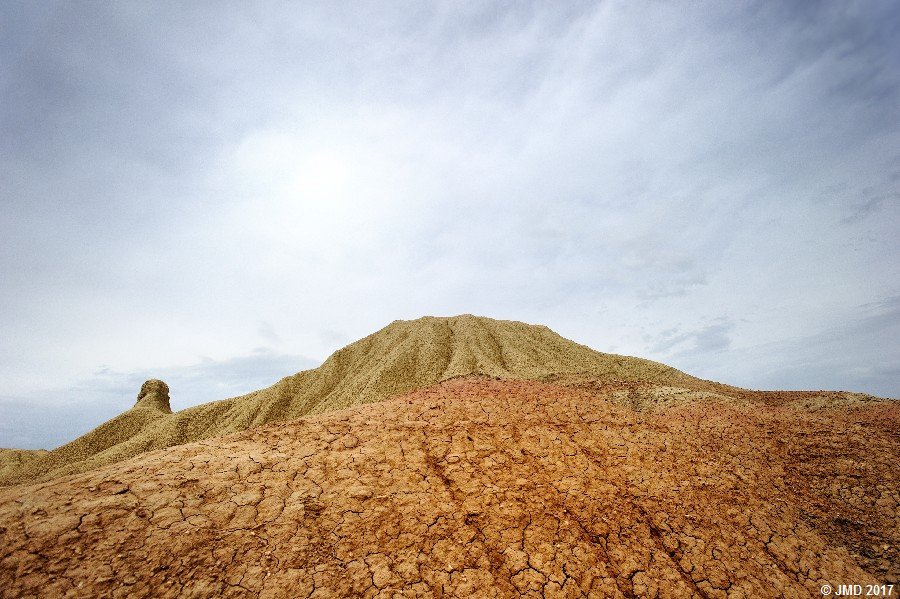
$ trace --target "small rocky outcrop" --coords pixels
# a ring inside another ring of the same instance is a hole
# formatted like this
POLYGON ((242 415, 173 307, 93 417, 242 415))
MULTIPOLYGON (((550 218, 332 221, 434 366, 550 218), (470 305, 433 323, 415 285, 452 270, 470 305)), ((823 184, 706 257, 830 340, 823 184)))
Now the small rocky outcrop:
POLYGON ((169 387, 165 382, 157 379, 150 379, 143 383, 140 390, 135 407, 149 407, 167 413, 173 413, 170 406, 169 387))

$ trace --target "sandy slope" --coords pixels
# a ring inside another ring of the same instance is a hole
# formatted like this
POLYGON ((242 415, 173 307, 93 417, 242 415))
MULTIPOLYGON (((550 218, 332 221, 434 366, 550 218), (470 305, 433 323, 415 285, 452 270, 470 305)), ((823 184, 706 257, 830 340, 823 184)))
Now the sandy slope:
POLYGON ((639 380, 686 385, 700 381, 667 366, 646 360, 598 352, 562 337, 546 327, 465 315, 446 318, 426 317, 410 321, 398 321, 334 353, 320 367, 287 377, 270 387, 244 396, 208 403, 172 414, 167 391, 152 401, 139 401, 135 407, 77 439, 46 454, 28 454, 0 453, 0 486, 38 481, 80 472, 126 459, 144 452, 243 430, 256 426, 377 401, 461 375, 479 373, 506 378, 529 379, 580 373, 594 380, 639 380))
POLYGON ((249 596, 286 597, 541 597, 818 597, 820 585, 898 581, 900 410, 896 402, 863 401, 847 395, 839 408, 819 394, 725 394, 621 383, 505 381, 471 376, 456 379, 394 399, 148 453, 114 465, 41 484, 0 490, 0 591, 3 597, 54 596, 188 597, 249 596))

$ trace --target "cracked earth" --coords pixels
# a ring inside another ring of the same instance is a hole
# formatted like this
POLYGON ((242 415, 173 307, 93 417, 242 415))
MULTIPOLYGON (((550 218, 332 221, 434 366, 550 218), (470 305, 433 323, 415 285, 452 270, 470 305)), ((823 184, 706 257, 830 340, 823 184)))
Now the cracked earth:
POLYGON ((779 394, 674 402, 663 409, 643 410, 614 401, 611 389, 470 377, 456 379, 384 402, 157 451, 93 471, 40 484, 0 489, 0 596, 5 597, 521 597, 817 597, 822 584, 898 582, 898 465, 900 412, 895 401, 810 410, 787 406, 779 394))

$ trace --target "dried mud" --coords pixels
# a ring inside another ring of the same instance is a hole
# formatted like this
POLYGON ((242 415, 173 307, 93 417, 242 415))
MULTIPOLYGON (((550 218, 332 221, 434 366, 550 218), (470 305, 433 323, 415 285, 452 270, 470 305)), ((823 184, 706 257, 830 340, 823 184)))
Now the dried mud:
POLYGON ((837 408, 808 409, 802 402, 819 396, 751 393, 740 400, 652 385, 517 381, 461 377, 390 400, 149 453, 100 469, 39 484, 0 490, 0 594, 4 597, 665 597, 818 597, 820 586, 898 581, 898 474, 900 410, 896 402, 851 401, 837 408))

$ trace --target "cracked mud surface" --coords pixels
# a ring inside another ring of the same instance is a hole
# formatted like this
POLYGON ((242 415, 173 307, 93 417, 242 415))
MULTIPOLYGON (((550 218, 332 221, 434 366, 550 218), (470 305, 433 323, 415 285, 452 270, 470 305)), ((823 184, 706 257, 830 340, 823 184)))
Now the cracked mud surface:
POLYGON ((806 410, 784 404, 800 397, 747 393, 741 402, 725 398, 675 402, 664 409, 637 411, 615 400, 616 390, 470 377, 450 381, 383 402, 148 453, 104 468, 39 484, 0 490, 0 596, 216 597, 220 596, 309 597, 818 597, 821 584, 896 582, 900 571, 897 462, 900 457, 900 411, 896 402, 859 403, 832 409, 806 410))

